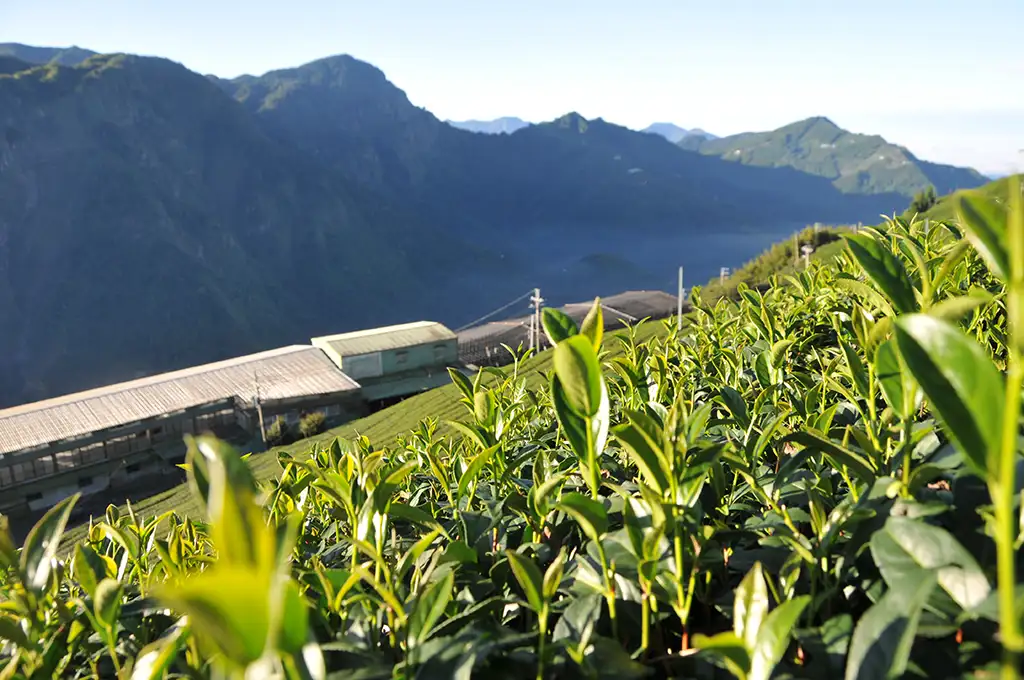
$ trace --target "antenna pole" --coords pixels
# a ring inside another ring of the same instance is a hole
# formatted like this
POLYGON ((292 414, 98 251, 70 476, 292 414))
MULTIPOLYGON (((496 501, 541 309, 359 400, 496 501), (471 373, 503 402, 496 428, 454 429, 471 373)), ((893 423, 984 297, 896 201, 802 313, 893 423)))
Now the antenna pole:
POLYGON ((684 270, 683 266, 680 266, 678 272, 678 288, 677 311, 677 331, 681 330, 682 326, 682 312, 684 292, 684 270))

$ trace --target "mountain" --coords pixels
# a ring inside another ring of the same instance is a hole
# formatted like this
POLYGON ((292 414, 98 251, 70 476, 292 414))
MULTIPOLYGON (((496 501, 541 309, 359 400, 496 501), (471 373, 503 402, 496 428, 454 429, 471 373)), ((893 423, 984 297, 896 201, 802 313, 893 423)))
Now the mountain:
POLYGON ((445 121, 451 126, 472 132, 488 134, 510 134, 520 129, 527 127, 530 123, 515 117, 503 117, 494 120, 484 121, 475 120, 461 121, 445 121))
POLYGON ((670 123, 654 123, 643 129, 642 132, 660 135, 672 143, 677 143, 688 137, 693 136, 709 139, 716 139, 716 137, 698 128, 690 130, 685 129, 670 123))
MULTIPOLYGON (((216 82, 258 120, 267 134, 358 183, 375 188, 429 221, 488 246, 501 247, 508 240, 499 226, 527 230, 530 225, 589 224, 700 226, 750 224, 771 220, 857 219, 857 215, 877 215, 878 207, 894 199, 872 200, 841 195, 827 181, 798 172, 745 167, 681 150, 664 139, 572 113, 550 122, 528 126, 509 135, 480 135, 446 125, 424 109, 418 108, 379 69, 346 55, 318 60, 300 67, 216 82)), ((553 238, 571 235, 563 230, 553 238)))
POLYGON ((656 280, 682 263, 695 280, 707 280, 727 256, 731 266, 808 221, 864 221, 907 205, 899 194, 858 195, 840 192, 829 179, 790 168, 753 167, 685 150, 661 138, 573 113, 508 134, 483 135, 452 127, 417 106, 377 68, 348 56, 329 57, 295 68, 227 80, 202 76, 166 59, 99 54, 67 67, 70 51, 35 48, 0 57, 0 328, 0 406, 364 327, 427 317, 458 326, 538 285, 553 299, 579 297, 656 280))
POLYGON ((64 66, 76 66, 98 53, 75 46, 65 48, 37 47, 14 43, 0 43, 0 57, 12 57, 29 64, 44 64, 53 63, 64 66))
POLYGON ((0 398, 7 404, 305 340, 319 332, 399 321, 422 309, 426 315, 442 312, 434 296, 444 290, 431 281, 434 269, 476 271, 474 263, 491 264, 476 251, 329 172, 299 152, 275 142, 241 106, 205 78, 167 60, 119 55, 96 57, 76 68, 42 66, 0 79, 0 328, 0 398))
POLYGON ((845 193, 856 194, 896 193, 910 197, 931 185, 940 194, 978 186, 986 182, 987 178, 972 169, 932 163, 919 159, 905 148, 891 143, 879 136, 852 133, 841 128, 826 117, 814 117, 767 132, 746 133, 710 140, 687 136, 678 143, 683 148, 743 164, 765 167, 788 167, 830 179, 837 188, 845 193))

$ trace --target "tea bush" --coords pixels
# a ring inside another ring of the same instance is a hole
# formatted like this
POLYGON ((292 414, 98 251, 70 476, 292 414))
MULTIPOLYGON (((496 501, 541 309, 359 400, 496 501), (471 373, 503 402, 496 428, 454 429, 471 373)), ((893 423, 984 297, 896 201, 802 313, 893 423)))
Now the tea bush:
POLYGON ((325 415, 321 412, 312 412, 302 417, 299 424, 299 433, 302 438, 308 438, 316 435, 322 432, 325 428, 325 415))
POLYGON ((257 485, 245 461, 212 437, 189 439, 188 484, 207 513, 203 523, 170 512, 150 518, 111 508, 65 561, 55 552, 75 498, 51 508, 19 548, 0 537, 0 669, 3 678, 104 677, 471 678, 776 678, 1017 677, 1022 641, 1020 437, 1024 292, 1024 214, 968 197, 960 224, 895 221, 845 237, 847 250, 839 261, 787 275, 763 292, 740 285, 737 298, 707 303, 694 294, 695 318, 681 334, 670 321, 663 336, 642 342, 628 334, 618 355, 608 356, 598 305, 580 326, 554 310, 544 311, 544 328, 555 346, 551 370, 540 387, 522 381, 516 364, 471 378, 451 373, 470 418, 442 434, 432 419, 383 448, 364 438, 318 444, 301 456, 283 456, 281 478, 257 485))
POLYGON ((273 421, 266 429, 265 433, 267 444, 271 446, 276 446, 290 443, 295 440, 294 434, 288 424, 282 417, 278 416, 273 421))

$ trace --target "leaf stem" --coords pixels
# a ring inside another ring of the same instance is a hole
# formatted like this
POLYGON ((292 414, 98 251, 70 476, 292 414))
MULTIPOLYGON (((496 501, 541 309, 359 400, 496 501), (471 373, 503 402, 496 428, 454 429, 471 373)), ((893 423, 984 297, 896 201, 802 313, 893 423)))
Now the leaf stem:
POLYGON ((1024 647, 1015 606, 1015 556, 1014 545, 1016 537, 1013 507, 1014 500, 1019 418, 1021 406, 1021 391, 1024 384, 1024 369, 1019 351, 1011 346, 1009 370, 1006 387, 1006 397, 998 478, 990 481, 990 491, 995 507, 997 560, 997 575, 1000 627, 1003 649, 1001 680, 1014 680, 1018 678, 1018 659, 1024 647))

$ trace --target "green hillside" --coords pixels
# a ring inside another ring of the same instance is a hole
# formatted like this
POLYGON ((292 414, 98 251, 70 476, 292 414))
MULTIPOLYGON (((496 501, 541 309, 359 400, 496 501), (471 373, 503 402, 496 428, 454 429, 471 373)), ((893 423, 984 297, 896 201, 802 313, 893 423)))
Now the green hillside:
POLYGON ((922 216, 937 220, 958 220, 957 207, 958 199, 968 196, 980 196, 993 201, 1005 204, 1012 181, 1019 181, 1024 175, 1017 175, 999 179, 972 190, 959 191, 952 194, 940 197, 935 205, 922 216))
MULTIPOLYGON (((1024 330, 1005 312, 1024 306, 1023 203, 1014 199, 1015 214, 986 209, 977 195, 967 218, 945 230, 897 219, 843 238, 847 255, 764 291, 740 285, 735 302, 698 300, 684 333, 649 334, 612 357, 597 306, 580 326, 552 309, 544 310, 544 329, 556 346, 521 380, 456 381, 467 420, 443 434, 426 426, 392 443, 363 439, 305 448, 264 484, 266 462, 250 465, 210 435, 190 442, 188 476, 193 495, 131 514, 111 509, 70 552, 58 552, 76 496, 60 502, 32 529, 21 550, 0 525, 1 662, 10 677, 133 677, 432 678, 748 679, 1020 678, 1024 648, 1020 523, 1021 395, 1024 388, 1024 330)), ((447 414, 454 400, 437 391, 416 408, 447 414)))
POLYGON ((896 193, 909 197, 932 185, 939 194, 980 186, 988 179, 971 169, 931 163, 919 159, 905 148, 891 143, 879 136, 852 133, 841 128, 826 117, 813 117, 772 131, 747 133, 711 140, 696 137, 683 139, 680 143, 682 147, 743 164, 767 167, 790 167, 810 174, 827 178, 841 191, 852 194, 896 193))
MULTIPOLYGON (((378 445, 391 445, 399 438, 414 431, 427 419, 436 421, 441 432, 451 431, 446 421, 463 421, 469 418, 468 410, 460 402, 461 394, 453 384, 416 395, 368 416, 334 428, 320 435, 251 455, 249 462, 258 479, 270 479, 281 473, 277 458, 281 453, 300 454, 318 442, 328 442, 336 437, 351 438, 362 435, 378 445)), ((739 285, 757 286, 766 283, 770 277, 793 273, 803 267, 794 266, 792 252, 793 239, 786 239, 745 264, 722 283, 716 280, 701 288, 704 301, 713 302, 720 297, 734 297, 739 285)), ((184 483, 152 496, 128 497, 135 511, 147 514, 158 514, 171 509, 187 514, 199 513, 199 509, 184 483)), ((827 259, 836 255, 843 244, 839 236, 845 230, 823 229, 816 235, 812 228, 797 234, 800 244, 817 243, 816 259, 827 259)), ((545 385, 543 374, 551 370, 552 353, 549 349, 523 361, 520 372, 529 387, 540 389, 545 385)), ((644 342, 664 335, 665 327, 663 322, 649 321, 634 328, 636 341, 644 342)), ((606 344, 610 359, 620 354, 621 344, 616 338, 626 339, 631 331, 624 330, 610 334, 606 344)), ((84 526, 69 531, 69 541, 83 536, 84 526)), ((488 376, 484 380, 492 383, 496 379, 488 376)), ((510 372, 512 367, 505 367, 503 371, 510 372)))

